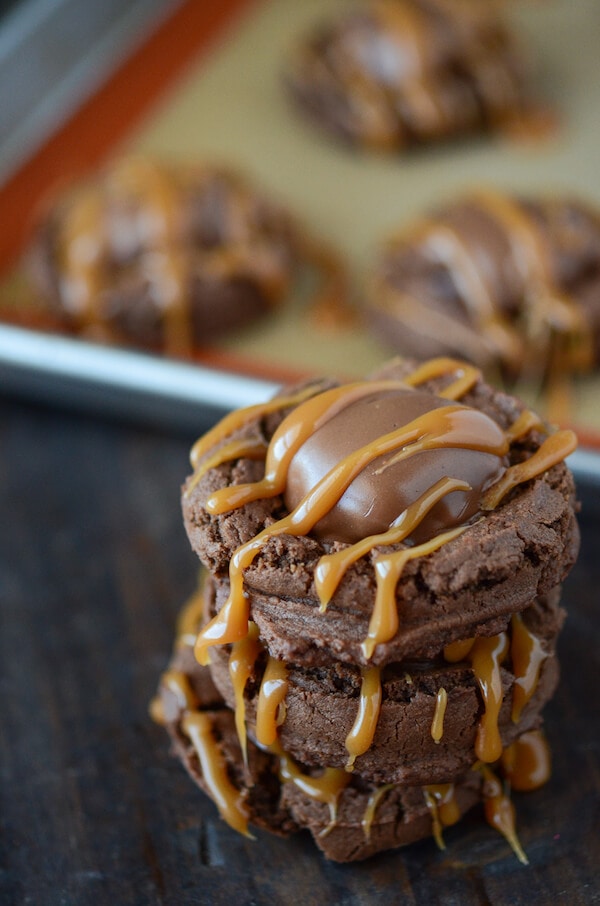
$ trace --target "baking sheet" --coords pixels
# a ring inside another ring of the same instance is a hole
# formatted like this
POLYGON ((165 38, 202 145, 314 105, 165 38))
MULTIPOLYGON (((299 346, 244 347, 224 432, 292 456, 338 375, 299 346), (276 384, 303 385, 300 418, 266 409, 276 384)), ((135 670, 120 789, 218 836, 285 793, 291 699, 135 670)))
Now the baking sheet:
MULTIPOLYGON (((488 184, 524 192, 569 191, 600 204, 600 190, 595 175, 599 128, 596 112, 600 107, 600 60, 596 45, 600 34, 600 5, 594 0, 549 0, 543 4, 525 0, 505 5, 525 46, 531 49, 534 90, 559 113, 560 126, 554 135, 537 144, 482 139, 391 157, 352 152, 329 142, 296 115, 281 87, 281 73, 289 46, 315 22, 347 8, 349 0, 265 0, 252 4, 223 40, 201 55, 143 123, 114 152, 140 151, 166 159, 200 158, 225 163, 242 170, 295 211, 310 231, 338 248, 348 264, 359 300, 379 242, 392 229, 401 226, 437 203, 475 185, 488 184)), ((277 314, 218 343, 211 352, 223 355, 231 374, 262 373, 283 380, 292 373, 338 373, 349 377, 365 374, 391 354, 362 328, 316 329, 307 312, 306 292, 299 291, 277 314)), ((600 382, 595 376, 578 384, 572 419, 586 444, 594 446, 600 436, 600 414, 596 409, 600 382)), ((26 306, 28 290, 18 263, 0 286, 0 306, 26 306)), ((541 407, 532 388, 519 388, 524 396, 541 407)), ((114 390, 119 391, 119 379, 114 375, 114 390)))

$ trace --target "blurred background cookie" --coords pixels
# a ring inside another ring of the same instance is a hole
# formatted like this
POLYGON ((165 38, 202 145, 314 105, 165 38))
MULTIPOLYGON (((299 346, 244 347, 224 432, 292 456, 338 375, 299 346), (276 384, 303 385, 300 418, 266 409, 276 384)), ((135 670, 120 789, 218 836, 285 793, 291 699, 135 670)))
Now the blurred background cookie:
POLYGON ((322 297, 343 293, 342 266, 333 252, 308 237, 289 212, 239 174, 211 164, 163 164, 149 158, 138 156, 120 159, 96 179, 76 188, 56 201, 38 229, 29 256, 31 274, 41 297, 65 327, 89 337, 181 354, 189 353, 220 335, 235 330, 271 312, 284 303, 302 265, 309 265, 320 274, 322 297))
POLYGON ((368 317, 372 328, 389 349, 423 358, 433 355, 461 354, 490 373, 512 379, 529 375, 546 382, 594 369, 600 359, 600 213, 573 197, 518 197, 488 189, 472 192, 436 210, 389 238, 374 266, 369 294, 368 317))
POLYGON ((393 150, 507 127, 533 111, 527 96, 526 68, 514 38, 494 4, 467 0, 375 0, 352 7, 334 20, 316 27, 297 48, 285 76, 298 107, 328 133, 353 145, 376 150, 393 150))

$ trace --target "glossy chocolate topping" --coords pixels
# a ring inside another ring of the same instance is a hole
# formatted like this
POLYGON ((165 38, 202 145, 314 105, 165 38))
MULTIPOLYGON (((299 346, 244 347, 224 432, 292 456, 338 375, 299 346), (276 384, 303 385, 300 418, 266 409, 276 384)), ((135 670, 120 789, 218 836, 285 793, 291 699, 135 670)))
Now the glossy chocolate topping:
POLYGON ((290 463, 284 499, 289 510, 293 510, 317 483, 344 458, 382 436, 408 425, 421 417, 431 414, 423 423, 422 436, 449 425, 447 421, 449 410, 461 409, 460 435, 447 435, 444 444, 410 453, 410 444, 403 447, 406 452, 398 462, 398 452, 377 457, 363 469, 332 508, 314 527, 313 532, 318 538, 353 543, 369 535, 387 531, 402 512, 440 479, 446 477, 459 479, 468 483, 470 490, 457 490, 444 496, 429 512, 410 536, 413 541, 422 542, 447 529, 465 523, 477 514, 482 493, 500 477, 505 467, 504 456, 482 450, 485 438, 501 451, 505 436, 495 422, 481 412, 466 407, 448 406, 448 401, 426 392, 399 387, 392 390, 378 392, 352 401, 315 430, 301 446, 290 463))

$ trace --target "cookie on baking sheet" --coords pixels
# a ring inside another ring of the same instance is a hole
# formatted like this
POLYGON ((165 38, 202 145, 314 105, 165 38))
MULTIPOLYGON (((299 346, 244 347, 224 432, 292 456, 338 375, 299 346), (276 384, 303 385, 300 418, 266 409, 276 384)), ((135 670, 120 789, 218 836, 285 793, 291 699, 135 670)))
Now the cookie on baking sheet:
POLYGON ((286 82, 298 108, 329 134, 359 148, 393 151, 467 135, 509 128, 534 116, 526 87, 526 68, 514 38, 494 3, 474 3, 469 0, 374 0, 349 6, 334 20, 319 25, 299 43, 286 69, 286 82))
POLYGON ((315 270, 321 279, 318 294, 324 297, 344 295, 343 267, 335 253, 306 234, 289 212, 240 174, 214 164, 161 163, 143 156, 120 158, 95 179, 77 186, 57 199, 41 222, 28 255, 30 270, 40 297, 65 326, 83 336, 177 354, 187 354, 225 333, 236 330, 284 305, 303 265, 315 270))
POLYGON ((367 310, 367 322, 389 350, 426 359, 433 355, 462 355, 488 371, 508 377, 558 377, 591 370, 600 363, 600 210, 571 196, 525 197, 487 188, 468 193, 391 235, 384 243, 370 275, 367 310))

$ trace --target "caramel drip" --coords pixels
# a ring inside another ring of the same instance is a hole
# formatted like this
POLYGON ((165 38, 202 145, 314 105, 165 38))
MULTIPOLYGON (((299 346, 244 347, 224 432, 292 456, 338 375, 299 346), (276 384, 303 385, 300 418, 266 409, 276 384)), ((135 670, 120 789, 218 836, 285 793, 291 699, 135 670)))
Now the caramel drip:
POLYGON ((291 395, 275 397, 265 402, 257 404, 234 411, 225 416, 219 423, 196 441, 190 452, 190 460, 192 467, 197 469, 204 455, 224 438, 243 428, 255 419, 259 420, 271 414, 282 410, 290 406, 297 406, 307 398, 318 392, 318 385, 310 385, 291 395))
POLYGON ((444 657, 447 662, 454 663, 459 662, 466 659, 471 651, 475 643, 475 637, 463 640, 458 640, 449 644, 444 647, 443 652, 444 657))
POLYGON ((503 698, 500 666, 508 652, 508 638, 505 632, 488 638, 477 638, 468 656, 470 661, 483 699, 484 713, 478 725, 475 746, 475 753, 482 762, 489 763, 496 761, 502 755, 502 743, 498 727, 498 717, 503 698))
POLYGON ((423 363, 415 368, 404 380, 405 384, 414 387, 441 377, 455 373, 459 376, 443 389, 435 391, 437 396, 446 399, 459 399, 475 386, 481 377, 481 371, 470 364, 446 357, 438 357, 423 363))
POLYGON ((173 670, 167 670, 162 674, 161 681, 161 686, 169 690, 175 696, 178 705, 181 711, 186 711, 195 709, 198 705, 198 700, 194 691, 186 674, 181 671, 173 670))
POLYGON ((537 789, 544 785, 549 779, 551 775, 551 754, 546 738, 541 730, 533 730, 523 734, 510 746, 503 751, 501 761, 502 771, 514 790, 521 791, 529 791, 537 789))
POLYGON ((241 639, 232 645, 228 664, 230 677, 234 693, 235 707, 235 722, 238 738, 242 752, 245 765, 247 766, 247 742, 245 718, 245 705, 244 692, 246 683, 252 672, 257 659, 262 651, 262 646, 259 640, 259 634, 257 625, 250 621, 248 627, 248 633, 245 638, 241 639))
POLYGON ((267 446, 261 438, 257 437, 235 439, 216 450, 213 455, 206 457, 196 469, 185 489, 184 496, 188 496, 197 485, 206 472, 224 463, 239 458, 244 458, 254 460, 264 460, 267 452, 267 446))
POLYGON ((458 536, 465 530, 467 526, 461 526, 438 535, 429 541, 417 546, 378 557, 375 563, 376 581, 376 600, 369 624, 367 637, 361 646, 365 658, 370 659, 377 645, 392 638, 398 630, 399 623, 395 595, 395 590, 406 563, 413 559, 428 555, 458 536))
POLYGON ((284 704, 288 686, 287 669, 285 663, 269 656, 259 693, 256 718, 256 737, 259 744, 265 746, 270 746, 277 740, 277 727, 282 722, 280 718, 281 708, 284 704))
POLYGON ((366 807, 361 821, 361 825, 365 840, 369 842, 371 834, 371 830, 377 809, 382 799, 387 792, 394 788, 394 784, 389 783, 378 787, 369 795, 366 807))
POLYGON ((516 831, 514 806, 509 797, 504 791, 501 782, 487 765, 480 765, 479 768, 484 780, 483 788, 485 817, 489 824, 503 835, 522 864, 527 865, 528 860, 518 838, 516 831))
POLYGON ((189 738, 199 759, 203 779, 223 819, 235 830, 250 838, 248 824, 249 814, 242 794, 229 780, 226 761, 214 736, 211 719, 207 714, 199 712, 185 714, 182 723, 182 730, 189 738))
POLYGON ((511 444, 515 441, 521 439, 533 430, 535 430, 546 433, 546 426, 542 418, 536 413, 531 410, 525 409, 516 420, 505 432, 508 443, 511 444))
POLYGON ((341 768, 325 768, 320 775, 315 777, 303 772, 290 755, 284 752, 276 742, 269 750, 279 757, 279 774, 282 782, 291 782, 309 798, 328 806, 330 815, 330 822, 318 835, 322 837, 328 834, 335 826, 339 797, 350 781, 350 774, 341 768))
POLYGON ((536 477, 545 472, 563 460, 574 451, 577 445, 576 435, 571 430, 560 430, 546 438, 538 449, 526 460, 509 467, 499 480, 489 488, 482 498, 481 505, 482 510, 492 510, 496 508, 509 491, 518 485, 536 477))
POLYGON ((448 699, 447 690, 441 686, 437 693, 435 709, 431 727, 431 735, 435 743, 439 744, 443 735, 443 731, 444 721, 448 699))
POLYGON ((372 666, 360 669, 362 676, 359 709, 353 726, 345 741, 345 745, 349 756, 346 766, 347 771, 353 771, 355 759, 369 749, 372 743, 376 729, 382 702, 381 668, 372 666))
POLYGON ((512 719, 515 724, 519 721, 523 709, 531 698, 537 686, 542 664, 546 657, 546 653, 540 640, 528 630, 520 614, 513 614, 511 621, 511 655, 513 672, 515 679, 513 690, 512 719))
MULTIPOLYGON (((325 555, 320 558, 314 573, 315 586, 321 604, 320 611, 324 612, 343 576, 350 566, 379 545, 388 545, 398 543, 406 539, 415 529, 435 504, 447 494, 455 490, 469 490, 468 484, 457 479, 442 478, 399 515, 394 524, 387 532, 370 536, 333 554, 325 555)), ((386 636, 383 627, 378 635, 379 641, 386 641, 392 636, 386 636)), ((389 617, 385 622, 389 624, 389 617)))
POLYGON ((424 798, 432 819, 432 833, 439 849, 444 851, 445 847, 442 834, 443 828, 456 824, 462 815, 455 797, 455 788, 453 783, 427 785, 423 788, 424 798))

